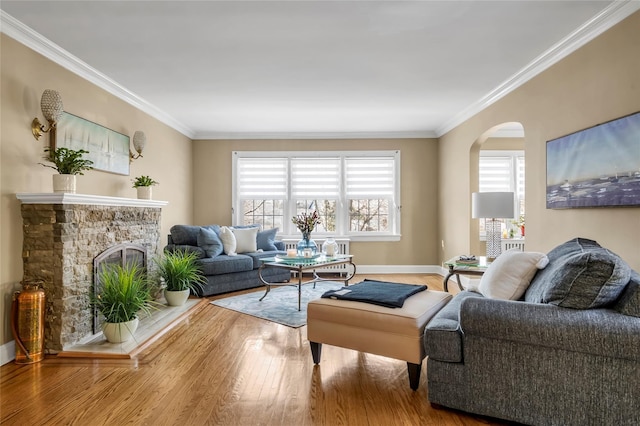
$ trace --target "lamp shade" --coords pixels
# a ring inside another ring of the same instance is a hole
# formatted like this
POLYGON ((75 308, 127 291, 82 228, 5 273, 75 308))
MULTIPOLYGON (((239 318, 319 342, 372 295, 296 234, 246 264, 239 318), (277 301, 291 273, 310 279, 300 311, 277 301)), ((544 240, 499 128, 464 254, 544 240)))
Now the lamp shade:
POLYGON ((135 131, 133 138, 133 145, 135 149, 138 154, 141 154, 146 144, 146 136, 143 131, 135 131))
POLYGON ((514 192, 478 192, 472 194, 472 218, 514 218, 514 192))
POLYGON ((54 90, 50 89, 46 89, 43 93, 41 99, 41 109, 44 116, 49 122, 57 122, 60 118, 63 112, 63 106, 62 99, 60 93, 54 90))

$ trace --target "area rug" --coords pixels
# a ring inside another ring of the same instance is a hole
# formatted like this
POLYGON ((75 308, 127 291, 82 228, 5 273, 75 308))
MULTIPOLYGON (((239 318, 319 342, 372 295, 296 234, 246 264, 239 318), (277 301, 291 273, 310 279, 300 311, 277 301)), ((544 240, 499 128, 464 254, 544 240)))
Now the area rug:
POLYGON ((211 302, 211 304, 295 328, 306 325, 307 315, 307 305, 310 300, 320 298, 327 290, 335 290, 343 287, 343 283, 331 281, 317 282, 315 287, 311 284, 303 284, 301 298, 301 311, 298 311, 298 288, 292 285, 272 287, 270 292, 263 300, 259 301, 265 292, 264 288, 258 291, 216 300, 211 302))

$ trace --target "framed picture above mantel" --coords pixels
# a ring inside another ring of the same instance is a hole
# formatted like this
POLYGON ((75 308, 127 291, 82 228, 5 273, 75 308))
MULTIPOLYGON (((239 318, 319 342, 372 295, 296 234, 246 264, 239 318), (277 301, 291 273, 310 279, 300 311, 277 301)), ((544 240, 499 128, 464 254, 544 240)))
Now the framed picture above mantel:
POLYGON ((551 209, 602 207, 627 207, 640 206, 640 111, 632 114, 604 123, 555 139, 547 141, 546 146, 547 169, 546 174, 546 208, 551 209))
POLYGON ((55 147, 64 147, 76 150, 83 149, 90 152, 83 157, 92 161, 94 169, 122 175, 129 175, 130 171, 129 149, 130 143, 130 137, 69 113, 63 112, 62 116, 58 122, 56 130, 55 147))

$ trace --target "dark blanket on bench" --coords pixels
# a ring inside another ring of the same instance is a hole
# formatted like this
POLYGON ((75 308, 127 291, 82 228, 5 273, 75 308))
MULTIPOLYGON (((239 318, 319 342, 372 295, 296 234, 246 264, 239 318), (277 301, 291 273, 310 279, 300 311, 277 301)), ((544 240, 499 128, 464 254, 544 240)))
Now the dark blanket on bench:
POLYGON ((401 308, 407 298, 419 292, 426 290, 428 286, 422 285, 416 285, 370 280, 365 279, 363 282, 357 284, 344 287, 338 290, 331 290, 324 293, 321 298, 326 298, 355 301, 373 304, 391 308, 401 308))

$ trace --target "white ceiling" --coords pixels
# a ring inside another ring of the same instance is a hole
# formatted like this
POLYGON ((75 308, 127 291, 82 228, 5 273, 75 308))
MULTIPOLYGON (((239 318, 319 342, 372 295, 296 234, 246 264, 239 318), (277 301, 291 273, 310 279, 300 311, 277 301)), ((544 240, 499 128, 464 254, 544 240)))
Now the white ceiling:
POLYGON ((638 9, 640 2, 582 1, 114 1, 2 1, 2 31, 165 122, 191 138, 354 137, 388 137, 439 136, 638 9))

